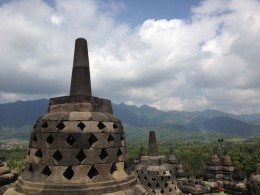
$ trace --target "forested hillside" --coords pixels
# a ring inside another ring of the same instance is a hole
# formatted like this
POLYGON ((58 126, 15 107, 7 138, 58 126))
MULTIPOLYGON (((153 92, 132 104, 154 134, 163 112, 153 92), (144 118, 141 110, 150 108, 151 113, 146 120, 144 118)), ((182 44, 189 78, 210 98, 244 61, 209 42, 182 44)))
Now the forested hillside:
MULTIPOLYGON (((260 114, 244 115, 235 115, 214 110, 207 110, 202 112, 196 111, 197 112, 173 111, 166 112, 144 105, 140 107, 134 106, 130 106, 122 103, 118 105, 113 103, 113 108, 114 114, 120 118, 125 127, 133 127, 131 128, 125 128, 132 134, 129 134, 130 138, 136 134, 142 134, 146 132, 150 129, 156 129, 163 136, 169 137, 178 136, 189 135, 193 132, 202 136, 206 134, 223 134, 241 136, 254 136, 259 134, 260 114)), ((12 103, 0 104, 0 139, 8 139, 12 138, 23 139, 28 139, 31 129, 37 118, 46 113, 48 106, 48 100, 44 99, 39 100, 29 101, 19 101, 12 103)))

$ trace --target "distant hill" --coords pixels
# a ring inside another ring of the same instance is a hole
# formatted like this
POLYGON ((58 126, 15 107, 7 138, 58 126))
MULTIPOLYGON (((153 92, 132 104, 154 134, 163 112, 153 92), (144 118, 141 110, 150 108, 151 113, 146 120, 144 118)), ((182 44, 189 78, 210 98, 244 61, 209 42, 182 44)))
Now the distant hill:
MULTIPOLYGON (((259 129, 260 121, 260 114, 244 115, 236 115, 214 110, 207 110, 200 112, 199 111, 191 112, 170 111, 166 112, 161 110, 144 105, 140 107, 127 105, 123 103, 119 104, 112 104, 114 114, 119 117, 124 125, 135 128, 150 129, 156 128, 158 130, 163 129, 168 132, 178 131, 183 132, 185 131, 190 132, 198 131, 198 130, 215 132, 236 135, 244 135, 248 136, 260 131, 259 129)), ((0 138, 15 137, 25 137, 30 132, 31 128, 27 130, 37 119, 39 117, 46 113, 48 106, 48 100, 44 99, 39 100, 29 101, 19 101, 12 103, 0 104, 0 138)))
POLYGON ((0 104, 0 128, 5 127, 20 128, 26 125, 34 123, 38 117, 47 112, 48 104, 48 100, 44 99, 39 99, 41 100, 25 101, 19 101, 12 103, 0 104))

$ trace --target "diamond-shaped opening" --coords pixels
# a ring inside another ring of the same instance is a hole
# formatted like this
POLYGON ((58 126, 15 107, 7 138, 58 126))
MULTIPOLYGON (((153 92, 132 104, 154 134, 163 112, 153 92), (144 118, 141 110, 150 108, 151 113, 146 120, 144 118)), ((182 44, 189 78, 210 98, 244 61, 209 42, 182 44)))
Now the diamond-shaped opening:
POLYGON ((83 150, 81 149, 79 153, 78 153, 76 157, 80 163, 86 158, 86 156, 83 150))
POLYGON ((114 162, 111 167, 110 172, 112 175, 115 171, 119 170, 117 168, 117 166, 114 162))
POLYGON ((115 140, 113 136, 110 134, 107 140, 109 143, 115 140))
POLYGON ((63 176, 69 180, 71 180, 74 175, 74 172, 71 166, 69 166, 65 171, 63 174, 63 176))
POLYGON ((94 134, 92 133, 88 141, 90 145, 91 148, 92 145, 93 144, 98 141, 98 140, 94 134))
POLYGON ((70 135, 66 138, 66 142, 71 146, 76 142, 76 139, 71 135, 70 135))
MULTIPOLYGON (((173 189, 169 188, 169 192, 173 191, 171 190, 173 189)), ((176 190, 177 190, 177 189, 176 188, 176 190)))
POLYGON ((36 156, 40 158, 44 157, 43 156, 42 150, 40 149, 38 149, 35 154, 35 156, 36 156))
POLYGON ((32 140, 35 142, 37 142, 37 137, 38 136, 34 135, 32 140))
POLYGON ((102 129, 106 127, 105 126, 100 120, 97 126, 101 131, 102 129))
POLYGON ((161 180, 164 180, 164 178, 165 177, 161 176, 161 180))
POLYGON ((147 177, 145 175, 144 180, 147 180, 147 177))
POLYGON ((31 163, 28 168, 28 171, 33 172, 33 167, 31 163))
POLYGON ((163 194, 165 192, 162 188, 160 192, 163 194))
POLYGON ((152 181, 155 181, 157 179, 154 177, 152 177, 152 181))
POLYGON ((47 175, 45 176, 50 176, 52 172, 51 171, 49 167, 49 166, 46 165, 44 169, 42 170, 42 174, 47 175))
POLYGON ((171 179, 170 175, 169 177, 168 175, 168 179, 171 179))
POLYGON ((149 187, 151 187, 151 183, 149 181, 148 186, 149 187))
POLYGON ((165 171, 163 173, 164 175, 167 174, 165 171))
POLYGON ((63 157, 59 150, 57 150, 52 156, 55 160, 59 162, 60 161, 61 161, 63 157))
POLYGON ((43 128, 47 128, 48 126, 48 124, 46 120, 41 126, 43 128))
POLYGON ((107 158, 108 154, 106 150, 104 149, 102 149, 99 155, 99 157, 101 160, 105 160, 107 158))
POLYGON ((46 138, 46 142, 50 144, 52 144, 54 140, 54 139, 51 134, 46 138))
POLYGON ((165 183, 165 187, 168 187, 168 183, 165 183))
POLYGON ((115 130, 118 128, 118 125, 115 123, 114 122, 113 127, 115 130))
POLYGON ((117 157, 123 156, 121 155, 123 154, 121 150, 122 149, 118 149, 117 153, 117 157))
POLYGON ((30 155, 30 149, 28 149, 27 154, 28 155, 30 155))
POLYGON ((76 126, 78 127, 82 130, 81 131, 87 126, 82 122, 81 122, 76 126))
POLYGON ((157 192, 153 189, 152 192, 155 193, 157 192))
POLYGON ((61 122, 55 127, 58 128, 60 130, 64 129, 65 127, 64 123, 62 122, 61 122))
POLYGON ((88 177, 91 179, 97 176, 99 173, 95 167, 94 168, 94 164, 89 171, 88 173, 88 177))
POLYGON ((159 183, 156 183, 156 186, 157 188, 161 186, 160 185, 159 183))

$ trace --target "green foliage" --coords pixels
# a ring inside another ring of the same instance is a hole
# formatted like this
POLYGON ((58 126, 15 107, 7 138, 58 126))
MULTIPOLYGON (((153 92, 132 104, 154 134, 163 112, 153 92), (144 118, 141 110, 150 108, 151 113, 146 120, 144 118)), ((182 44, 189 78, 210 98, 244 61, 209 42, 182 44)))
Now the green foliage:
MULTIPOLYGON (((260 138, 250 139, 243 139, 239 138, 235 139, 227 139, 223 143, 224 147, 221 149, 215 137, 210 138, 211 141, 206 142, 202 140, 198 141, 187 139, 175 139, 164 141, 158 135, 157 137, 159 152, 161 155, 170 156, 170 147, 179 161, 183 166, 184 170, 188 177, 193 176, 197 178, 202 178, 203 168, 209 161, 214 149, 218 149, 218 152, 221 157, 225 148, 228 152, 235 167, 239 168, 248 176, 256 171, 256 164, 260 162, 260 138)), ((135 159, 139 152, 142 144, 147 155, 148 140, 143 140, 143 138, 135 139, 128 139, 128 155, 130 163, 135 159)))
POLYGON ((25 156, 26 158, 26 150, 28 150, 24 147, 19 147, 15 148, 8 149, 4 148, 0 148, 0 155, 1 157, 5 157, 9 167, 18 171, 22 171, 22 170, 24 166, 26 161, 25 156))
MULTIPOLYGON (((220 134, 205 134, 205 132, 201 131, 186 133, 179 131, 175 131, 171 135, 166 128, 156 132, 159 154, 169 156, 170 154, 170 149, 175 154, 180 163, 182 163, 184 170, 188 176, 194 176, 199 179, 202 175, 203 168, 210 159, 213 149, 217 148, 220 155, 223 155, 224 149, 227 149, 232 161, 236 167, 241 169, 248 176, 256 171, 256 164, 260 162, 260 138, 258 137, 253 138, 251 137, 246 138, 242 137, 237 137, 220 134), (217 139, 225 137, 223 144, 222 150, 219 146, 217 139)), ((28 143, 27 141, 7 140, 5 141, 0 141, 0 156, 5 157, 10 167, 19 171, 21 171, 26 161, 26 150, 28 143), (5 145, 9 143, 9 147, 5 145)), ((127 147, 129 164, 131 164, 138 154, 142 146, 146 154, 148 150, 148 141, 149 129, 138 129, 130 126, 126 126, 127 130, 125 131, 127 135, 127 147)))

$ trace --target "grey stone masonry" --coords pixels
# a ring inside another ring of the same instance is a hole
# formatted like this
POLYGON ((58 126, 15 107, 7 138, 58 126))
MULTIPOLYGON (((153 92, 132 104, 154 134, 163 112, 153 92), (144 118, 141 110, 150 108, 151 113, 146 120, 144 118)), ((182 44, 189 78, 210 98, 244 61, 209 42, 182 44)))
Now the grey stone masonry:
POLYGON ((150 131, 149 134, 149 145, 148 152, 148 156, 158 156, 158 151, 156 138, 155 133, 154 131, 150 131))
POLYGON ((15 189, 8 190, 4 195, 16 195, 20 194, 35 195, 74 195, 127 194, 147 194, 146 189, 138 183, 136 177, 126 174, 125 167, 127 155, 124 130, 119 118, 113 115, 111 101, 92 96, 91 89, 89 65, 87 43, 85 39, 81 38, 76 40, 71 85, 70 96, 51 98, 49 102, 48 112, 37 120, 32 130, 31 136, 27 153, 27 159, 25 169, 21 176, 18 180, 15 189))

